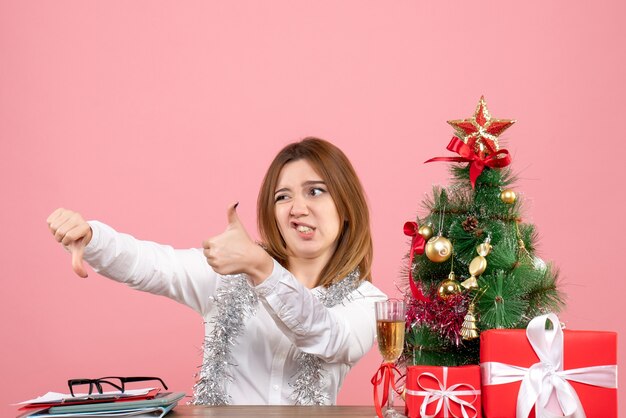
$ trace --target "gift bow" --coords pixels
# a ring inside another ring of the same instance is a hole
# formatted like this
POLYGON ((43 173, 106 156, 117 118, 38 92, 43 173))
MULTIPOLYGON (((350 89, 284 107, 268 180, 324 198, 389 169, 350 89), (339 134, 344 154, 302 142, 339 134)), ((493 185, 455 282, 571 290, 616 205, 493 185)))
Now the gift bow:
POLYGON ((425 161, 425 163, 438 161, 457 162, 470 162, 470 180, 473 188, 476 181, 486 166, 492 168, 501 168, 511 164, 511 158, 508 151, 504 149, 498 151, 485 157, 474 152, 473 148, 454 136, 447 147, 447 149, 460 155, 460 157, 436 157, 425 161))
POLYGON ((536 418, 546 418, 561 417, 582 418, 586 417, 583 407, 575 390, 567 380, 607 388, 617 388, 617 365, 605 365, 563 370, 563 332, 558 318, 554 313, 535 317, 529 324, 526 331, 527 337, 540 361, 529 368, 520 367, 497 362, 489 362, 481 363, 481 369, 483 385, 494 385, 522 381, 518 395, 516 413, 516 418, 527 418, 534 405, 536 418), (564 415, 554 415, 546 409, 553 390, 564 415), (545 330, 546 319, 553 323, 553 329, 545 330))
POLYGON ((419 233, 419 225, 415 222, 406 222, 404 225, 404 234, 408 236, 412 237, 410 253, 409 270, 409 283, 412 295, 416 300, 423 301, 430 301, 424 294, 420 287, 418 287, 413 278, 412 274, 414 255, 417 254, 423 254, 425 249, 425 240, 419 233))
POLYGON ((481 391, 476 389, 471 385, 464 383, 455 384, 447 388, 447 383, 448 367, 443 367, 443 383, 434 374, 427 372, 420 374, 417 379, 418 386, 424 390, 406 390, 407 395, 421 396, 425 397, 420 407, 420 417, 425 418, 433 418, 437 416, 443 408, 443 418, 449 418, 451 412, 454 418, 460 418, 453 413, 450 407, 450 401, 460 405, 463 418, 473 418, 478 417, 478 410, 472 405, 481 391), (435 380, 439 386, 439 390, 423 386, 420 380, 424 377, 431 378, 435 380), (436 410, 431 416, 426 413, 428 405, 438 400, 436 410), (474 399, 470 402, 460 399, 459 396, 468 396, 474 394, 474 399), (466 409, 466 407, 473 411, 473 415, 470 417, 466 409), (461 387, 466 387, 471 388, 468 390, 457 390, 461 387))

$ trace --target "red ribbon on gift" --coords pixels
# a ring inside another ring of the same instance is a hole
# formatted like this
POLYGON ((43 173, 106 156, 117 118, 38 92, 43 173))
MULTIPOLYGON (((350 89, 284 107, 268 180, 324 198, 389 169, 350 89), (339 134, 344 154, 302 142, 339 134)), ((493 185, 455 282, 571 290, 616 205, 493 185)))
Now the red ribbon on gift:
POLYGON ((413 278, 412 274, 414 254, 424 254, 426 241, 419 233, 419 225, 415 222, 406 222, 404 225, 404 234, 408 236, 412 237, 410 253, 409 272, 409 283, 412 295, 416 300, 423 301, 430 301, 424 294, 420 287, 418 287, 413 278))
POLYGON ((402 389, 397 389, 394 377, 394 371, 401 377, 400 371, 391 363, 383 363, 372 378, 371 382, 374 386, 373 390, 374 402, 378 418, 383 418, 382 407, 387 404, 390 391, 392 388, 398 395, 402 395, 402 389), (383 385, 383 390, 382 403, 379 401, 378 386, 382 383, 383 385))
POLYGON ((473 188, 475 187, 475 183, 485 167, 496 168, 501 168, 507 166, 511 163, 511 158, 507 149, 502 149, 485 157, 475 152, 472 147, 465 143, 457 137, 453 137, 447 147, 447 149, 460 155, 460 157, 435 157, 424 162, 426 163, 438 161, 455 162, 470 162, 470 180, 473 188))

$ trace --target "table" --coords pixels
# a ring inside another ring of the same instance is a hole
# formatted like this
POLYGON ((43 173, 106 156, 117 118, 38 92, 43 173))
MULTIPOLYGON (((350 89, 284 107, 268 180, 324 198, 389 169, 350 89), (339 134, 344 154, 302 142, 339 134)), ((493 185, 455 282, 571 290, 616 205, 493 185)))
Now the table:
POLYGON ((331 417, 354 418, 375 418, 376 414, 373 406, 215 406, 217 407, 200 406, 178 405, 175 409, 168 414, 165 418, 183 418, 206 417, 247 417, 262 418, 267 417, 280 418, 303 417, 317 417, 322 418, 331 417))

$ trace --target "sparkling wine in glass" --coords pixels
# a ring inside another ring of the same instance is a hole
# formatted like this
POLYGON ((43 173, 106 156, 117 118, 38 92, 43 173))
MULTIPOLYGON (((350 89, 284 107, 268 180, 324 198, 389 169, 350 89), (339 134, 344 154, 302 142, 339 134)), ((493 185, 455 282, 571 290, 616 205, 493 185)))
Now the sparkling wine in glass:
MULTIPOLYGON (((405 305, 403 301, 397 300, 388 300, 375 303, 377 327, 377 337, 379 350, 383 358, 383 363, 395 363, 402 354, 404 345, 405 325, 405 305)), ((404 417, 393 409, 393 389, 389 388, 388 401, 383 412, 385 417, 404 417)))

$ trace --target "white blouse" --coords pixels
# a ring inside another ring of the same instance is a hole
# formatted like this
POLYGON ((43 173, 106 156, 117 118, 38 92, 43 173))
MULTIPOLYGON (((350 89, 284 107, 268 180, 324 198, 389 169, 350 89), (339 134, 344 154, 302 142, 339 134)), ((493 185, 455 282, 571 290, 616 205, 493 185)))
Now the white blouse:
MULTIPOLYGON (((337 394, 348 371, 373 345, 375 338, 375 321, 374 302, 387 299, 385 295, 369 282, 364 281, 342 302, 330 308, 324 307, 317 297, 327 291, 322 286, 309 291, 289 272, 274 260, 273 272, 264 282, 254 288, 261 302, 251 318, 247 319, 244 332, 231 352, 236 365, 230 367, 229 373, 234 379, 226 385, 233 404, 294 404, 290 380, 297 373, 296 358, 301 351, 321 358, 325 377, 323 388, 331 405, 336 403, 337 394)), ((94 235, 85 250, 84 259, 99 273, 136 289, 168 297, 188 306, 203 316, 205 323, 205 335, 210 335, 211 319, 217 310, 211 297, 222 282, 229 279, 214 272, 200 249, 177 250, 169 246, 147 241, 140 241, 127 234, 118 233, 110 227, 97 221, 89 221, 94 235)))

